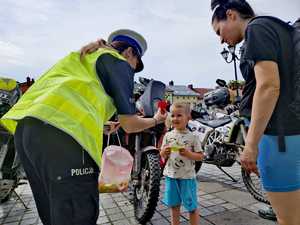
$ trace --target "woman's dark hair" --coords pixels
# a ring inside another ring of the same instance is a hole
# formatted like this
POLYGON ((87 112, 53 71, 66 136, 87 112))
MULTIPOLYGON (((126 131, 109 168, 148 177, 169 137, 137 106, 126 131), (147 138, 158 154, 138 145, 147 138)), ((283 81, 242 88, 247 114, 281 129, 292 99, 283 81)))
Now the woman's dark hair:
POLYGON ((120 54, 127 49, 127 48, 132 47, 133 52, 132 50, 132 52, 134 56, 138 56, 138 54, 135 48, 126 42, 122 41, 115 41, 111 43, 111 46, 119 52, 120 54))
POLYGON ((251 18, 255 16, 254 10, 252 8, 246 0, 211 0, 211 10, 215 11, 214 12, 212 18, 212 23, 216 18, 218 22, 219 21, 228 19, 226 14, 227 10, 232 9, 238 12, 243 19, 247 19, 251 18))
POLYGON ((136 47, 133 46, 124 41, 114 41, 109 45, 112 47, 116 50, 117 50, 119 54, 120 54, 128 48, 130 47, 132 48, 132 52, 133 56, 136 56, 138 60, 138 62, 136 66, 135 71, 136 73, 142 71, 144 67, 144 65, 141 59, 141 56, 136 48, 136 47))

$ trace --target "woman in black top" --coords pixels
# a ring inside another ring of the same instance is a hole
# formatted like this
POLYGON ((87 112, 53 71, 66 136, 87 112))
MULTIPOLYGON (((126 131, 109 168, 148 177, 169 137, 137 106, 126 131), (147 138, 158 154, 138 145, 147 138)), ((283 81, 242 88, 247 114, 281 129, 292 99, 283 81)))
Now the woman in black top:
POLYGON ((241 59, 240 68, 243 76, 246 81, 240 111, 241 115, 251 118, 251 122, 245 144, 245 148, 241 157, 242 166, 250 172, 260 174, 264 188, 267 192, 270 201, 276 213, 279 224, 284 225, 300 225, 300 215, 298 211, 300 207, 300 152, 298 148, 300 141, 300 122, 286 106, 292 98, 291 86, 293 78, 292 67, 293 47, 290 32, 291 27, 277 18, 264 17, 256 18, 255 14, 250 5, 244 0, 212 0, 211 4, 213 12, 212 21, 213 28, 220 39, 221 43, 226 43, 232 46, 244 41, 241 51, 241 59))

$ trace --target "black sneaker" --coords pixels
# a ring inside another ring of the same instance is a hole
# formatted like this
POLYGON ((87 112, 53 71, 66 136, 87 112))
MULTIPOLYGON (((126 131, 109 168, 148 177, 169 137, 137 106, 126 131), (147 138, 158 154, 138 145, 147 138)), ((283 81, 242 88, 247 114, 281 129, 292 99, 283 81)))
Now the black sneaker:
POLYGON ((273 210, 272 207, 267 208, 269 209, 260 209, 258 210, 258 214, 261 218, 270 220, 275 221, 277 221, 276 215, 273 210))

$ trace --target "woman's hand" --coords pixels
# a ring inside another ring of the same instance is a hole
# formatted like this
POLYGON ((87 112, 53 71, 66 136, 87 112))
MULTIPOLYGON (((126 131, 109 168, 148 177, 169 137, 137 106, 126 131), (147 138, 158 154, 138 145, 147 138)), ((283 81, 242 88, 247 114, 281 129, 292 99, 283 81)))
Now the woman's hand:
POLYGON ((83 60, 84 56, 87 54, 93 53, 94 52, 100 48, 112 48, 108 45, 107 45, 106 41, 102 39, 100 39, 94 42, 92 42, 82 47, 80 51, 80 60, 83 60))
POLYGON ((163 123, 166 119, 168 114, 166 113, 168 112, 161 112, 163 111, 159 108, 155 115, 154 114, 154 119, 156 120, 158 124, 163 123))
POLYGON ((104 128, 104 134, 106 135, 116 132, 120 127, 120 122, 110 121, 109 121, 105 123, 104 128))
POLYGON ((257 145, 251 145, 246 143, 246 145, 241 155, 240 159, 241 165, 248 173, 252 173, 252 172, 258 175, 259 176, 258 168, 257 167, 257 163, 258 149, 257 145))

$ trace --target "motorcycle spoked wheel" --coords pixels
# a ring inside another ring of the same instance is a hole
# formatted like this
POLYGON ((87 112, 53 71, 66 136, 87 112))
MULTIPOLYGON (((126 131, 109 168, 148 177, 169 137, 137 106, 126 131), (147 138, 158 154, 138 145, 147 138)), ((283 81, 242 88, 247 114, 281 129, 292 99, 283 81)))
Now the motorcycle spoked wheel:
POLYGON ((159 154, 155 152, 145 152, 142 162, 141 174, 140 176, 141 180, 140 184, 134 187, 134 207, 135 217, 137 221, 141 224, 146 224, 151 219, 155 212, 156 207, 159 199, 160 185, 160 176, 161 172, 160 171, 159 154))
POLYGON ((197 174, 201 168, 203 162, 201 161, 196 161, 195 164, 195 170, 196 176, 197 174))
MULTIPOLYGON (((248 191, 254 198, 255 199, 261 202, 268 204, 270 204, 264 191, 263 190, 261 182, 260 177, 253 173, 249 174, 246 170, 241 167, 241 173, 243 181, 244 184, 248 191)), ((244 145, 244 139, 242 134, 241 131, 240 131, 237 136, 236 143, 242 145, 244 145)), ((240 148, 239 150, 239 154, 237 160, 237 161, 240 165, 240 154, 242 153, 243 149, 244 148, 240 148)))
POLYGON ((267 199, 265 192, 263 190, 260 179, 257 175, 253 173, 249 174, 247 171, 242 168, 241 167, 241 172, 243 181, 247 189, 254 198, 259 201, 268 204, 270 204, 268 200, 267 199))

